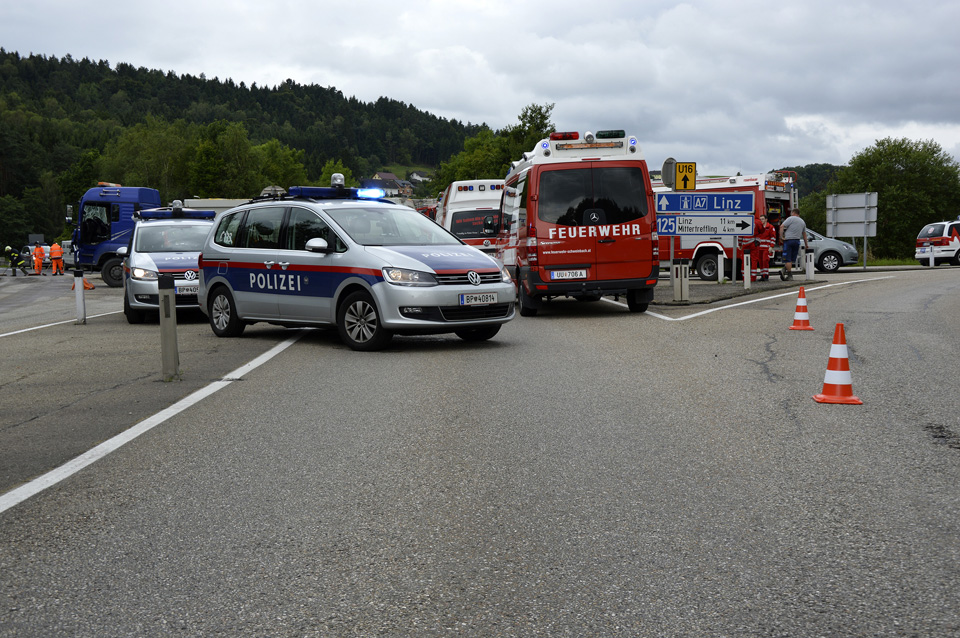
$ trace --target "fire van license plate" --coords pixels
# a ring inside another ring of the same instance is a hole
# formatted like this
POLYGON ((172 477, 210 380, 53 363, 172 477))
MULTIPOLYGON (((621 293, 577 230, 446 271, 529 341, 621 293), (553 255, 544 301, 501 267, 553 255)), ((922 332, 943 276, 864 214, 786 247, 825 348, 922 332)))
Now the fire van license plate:
POLYGON ((468 294, 463 294, 459 295, 460 305, 480 305, 497 303, 498 298, 497 293, 472 293, 468 294))
POLYGON ((175 286, 175 295, 197 295, 199 290, 199 286, 175 286))
POLYGON ((578 270, 551 271, 550 279, 555 280, 582 279, 586 279, 586 270, 581 269, 578 270))

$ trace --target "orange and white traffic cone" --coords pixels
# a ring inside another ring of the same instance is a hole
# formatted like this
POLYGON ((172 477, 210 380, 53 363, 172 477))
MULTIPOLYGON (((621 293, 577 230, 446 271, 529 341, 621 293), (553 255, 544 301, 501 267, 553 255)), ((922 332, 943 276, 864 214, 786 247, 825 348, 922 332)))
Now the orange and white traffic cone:
POLYGON ((804 287, 800 287, 795 314, 794 323, 789 329, 792 330, 804 330, 811 331, 815 329, 810 325, 804 287))
POLYGON ((863 404, 859 398, 853 395, 852 386, 852 380, 849 365, 847 349, 843 324, 839 322, 836 327, 827 370, 825 374, 822 393, 812 396, 814 400, 821 403, 848 404, 863 404))

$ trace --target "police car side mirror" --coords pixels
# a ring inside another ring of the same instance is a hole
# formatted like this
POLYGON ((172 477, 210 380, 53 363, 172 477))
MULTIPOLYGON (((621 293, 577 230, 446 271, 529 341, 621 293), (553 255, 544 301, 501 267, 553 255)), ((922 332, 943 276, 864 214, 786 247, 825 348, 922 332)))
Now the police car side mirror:
POLYGON ((328 253, 332 252, 326 240, 322 238, 311 238, 306 242, 305 247, 307 251, 321 253, 328 253))
POLYGON ((126 246, 122 246, 117 249, 116 254, 120 257, 121 257, 125 258, 128 254, 128 247, 126 246))

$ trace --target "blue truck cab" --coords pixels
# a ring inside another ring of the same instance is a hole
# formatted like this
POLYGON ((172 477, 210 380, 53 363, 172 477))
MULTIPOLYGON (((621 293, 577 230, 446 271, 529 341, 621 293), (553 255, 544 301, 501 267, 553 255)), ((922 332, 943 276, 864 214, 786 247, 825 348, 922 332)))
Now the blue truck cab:
POLYGON ((128 245, 135 222, 135 215, 142 210, 158 208, 162 206, 159 192, 153 188, 125 187, 113 184, 100 183, 97 187, 87 190, 78 203, 78 216, 72 239, 76 267, 85 270, 99 271, 104 282, 111 287, 123 286, 123 258, 116 253, 119 248, 128 245))

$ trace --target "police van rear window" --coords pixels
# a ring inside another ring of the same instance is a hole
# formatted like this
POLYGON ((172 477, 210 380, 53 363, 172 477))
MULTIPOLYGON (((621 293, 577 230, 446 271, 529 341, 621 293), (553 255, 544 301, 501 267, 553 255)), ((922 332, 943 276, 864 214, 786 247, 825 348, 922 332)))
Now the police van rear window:
POLYGON ((646 177, 640 167, 595 167, 544 171, 540 178, 538 216, 541 221, 560 225, 573 226, 626 223, 647 215, 646 177))

